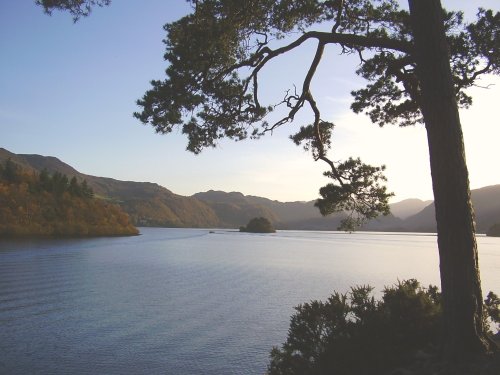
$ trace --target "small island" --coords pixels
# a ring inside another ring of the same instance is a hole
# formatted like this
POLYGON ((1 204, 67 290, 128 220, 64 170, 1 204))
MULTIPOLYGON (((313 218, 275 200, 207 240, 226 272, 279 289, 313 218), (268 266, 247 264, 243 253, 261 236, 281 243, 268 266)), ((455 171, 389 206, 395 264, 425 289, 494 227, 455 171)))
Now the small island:
POLYGON ((259 218, 254 218, 249 221, 246 227, 242 226, 241 228, 240 226, 240 232, 259 233, 275 233, 276 231, 269 220, 263 217, 257 217, 259 218))

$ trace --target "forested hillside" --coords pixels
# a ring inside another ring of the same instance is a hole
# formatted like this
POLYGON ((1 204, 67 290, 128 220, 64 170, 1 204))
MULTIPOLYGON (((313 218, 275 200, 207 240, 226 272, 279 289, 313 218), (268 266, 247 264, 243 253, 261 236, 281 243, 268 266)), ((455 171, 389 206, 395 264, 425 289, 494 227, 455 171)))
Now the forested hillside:
MULTIPOLYGON (((281 202, 253 196, 246 196, 238 192, 230 192, 212 191, 194 194, 194 197, 207 203, 225 223, 232 223, 232 227, 238 227, 245 224, 253 217, 265 216, 277 229, 312 230, 336 230, 344 216, 342 213, 322 217, 318 209, 314 205, 314 201, 302 202, 281 202)), ((394 214, 379 217, 368 222, 360 229, 365 231, 436 232, 436 223, 433 202, 410 199, 395 204, 394 214), (400 214, 402 218, 396 215, 400 214)), ((472 201, 475 210, 478 233, 486 233, 493 224, 500 222, 500 185, 494 185, 471 191, 472 201)))
POLYGON ((122 181, 110 178, 93 176, 81 173, 69 165, 54 157, 31 154, 16 154, 0 148, 0 162, 10 158, 18 164, 28 169, 39 172, 45 169, 52 173, 58 172, 66 175, 70 178, 75 177, 79 180, 85 180, 98 197, 120 205, 124 211, 128 213, 133 224, 137 226, 183 227, 215 227, 220 226, 220 220, 211 208, 205 203, 193 198, 181 196, 173 193, 169 190, 157 184, 146 182, 122 181))
POLYGON ((280 224, 282 220, 269 205, 253 202, 241 193, 237 192, 232 192, 228 193, 220 191, 212 191, 194 194, 193 198, 201 201, 208 205, 216 214, 220 221, 220 226, 227 227, 233 227, 238 228, 243 225, 247 224, 250 219, 257 217, 264 217, 274 224, 280 224))
MULTIPOLYGON (((110 203, 118 204, 129 216, 132 223, 139 226, 221 228, 238 228, 254 217, 266 217, 276 229, 313 230, 336 230, 343 218, 343 214, 336 214, 323 218, 312 201, 282 202, 261 197, 245 195, 239 192, 210 191, 197 193, 190 197, 178 195, 155 183, 145 182, 121 181, 114 179, 83 174, 56 158, 38 155, 16 154, 0 148, 0 163, 10 159, 23 168, 26 173, 40 173, 45 169, 51 174, 57 173, 67 175, 69 179, 75 178, 79 181, 87 181, 88 187, 92 189, 97 197, 110 203)), ((435 232, 436 228, 433 202, 410 199, 390 205, 393 214, 372 220, 363 226, 361 230, 377 231, 435 232)), ((476 217, 478 233, 485 233, 495 224, 500 222, 500 185, 495 185, 471 191, 476 217)))
POLYGON ((0 164, 0 237, 39 236, 96 236, 119 235, 133 235, 139 232, 129 221, 128 215, 117 206, 94 198, 94 193, 85 180, 79 182, 76 177, 69 178, 65 175, 58 172, 51 174, 45 169, 40 173, 25 169, 8 158, 4 163, 0 164))
MULTIPOLYGON (((276 229, 303 230, 336 230, 339 226, 342 219, 346 217, 343 213, 337 213, 323 218, 313 201, 282 202, 261 197, 245 195, 239 192, 210 191, 198 193, 192 196, 203 201, 211 207, 224 223, 230 223, 232 227, 238 227, 246 224, 252 217, 266 217, 276 229)), ((403 230, 402 220, 390 215, 367 223, 362 229, 367 230, 403 230)))

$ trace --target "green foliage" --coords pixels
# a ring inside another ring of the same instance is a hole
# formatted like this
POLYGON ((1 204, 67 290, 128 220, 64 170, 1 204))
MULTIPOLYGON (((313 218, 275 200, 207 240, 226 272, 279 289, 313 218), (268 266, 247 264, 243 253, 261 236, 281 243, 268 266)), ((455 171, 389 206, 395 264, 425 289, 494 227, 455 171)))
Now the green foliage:
MULTIPOLYGON (((494 292, 490 291, 487 296, 484 302, 484 306, 485 312, 484 316, 486 321, 485 322, 485 326, 487 327, 492 325, 496 325, 498 332, 500 325, 500 299, 494 292)), ((490 329, 490 333, 494 333, 491 331, 490 329)))
MULTIPOLYGON (((356 113, 366 112, 371 120, 381 126, 388 124, 399 124, 401 127, 423 122, 420 109, 421 97, 420 84, 416 72, 416 66, 411 55, 405 54, 395 51, 381 50, 363 62, 356 72, 370 82, 366 87, 352 92, 354 99, 351 108, 356 113)), ((457 105, 466 108, 472 104, 472 98, 464 91, 474 84, 479 76, 486 73, 499 74, 500 55, 500 12, 495 14, 490 10, 479 10, 476 23, 464 24, 462 12, 448 12, 443 10, 447 36, 451 57, 450 61, 456 93, 457 105)), ((408 15, 403 11, 401 19, 403 32, 399 37, 412 41, 408 15)))
MULTIPOLYGON (((322 160, 330 166, 327 174, 333 181, 323 188, 318 205, 325 207, 321 212, 328 213, 346 209, 350 216, 342 228, 351 229, 378 215, 387 213, 390 194, 379 183, 383 182, 383 167, 372 167, 352 158, 345 161, 334 161, 326 155, 331 145, 332 124, 322 119, 310 85, 327 44, 340 45, 343 54, 356 54, 361 58, 357 73, 368 81, 367 86, 353 92, 352 110, 367 113, 373 122, 382 125, 389 124, 410 125, 422 122, 420 84, 416 73, 409 13, 395 0, 304 1, 236 0, 192 0, 193 13, 165 26, 167 34, 165 59, 168 64, 165 80, 152 80, 152 87, 137 103, 143 109, 134 115, 145 124, 150 124, 158 133, 169 133, 179 126, 188 139, 187 150, 198 153, 206 147, 215 147, 222 137, 238 141, 249 137, 256 138, 294 120, 298 111, 308 106, 314 115, 312 124, 302 127, 291 139, 312 153, 314 160, 322 160), (289 88, 282 97, 270 103, 260 103, 259 77, 270 61, 302 46, 307 41, 317 41, 317 49, 306 75, 298 78, 302 81, 301 89, 289 88), (286 115, 274 123, 268 123, 266 116, 276 108, 284 108, 286 115), (348 180, 361 177, 364 182, 348 180)), ((465 24, 461 12, 447 12, 443 10, 458 104, 465 107, 471 104, 471 98, 463 91, 472 85, 481 74, 499 72, 500 14, 481 9, 476 23, 465 24)))
POLYGON ((51 176, 45 168, 38 176, 38 180, 31 183, 30 188, 37 191, 44 191, 55 194, 55 195, 60 197, 63 193, 67 192, 72 196, 84 198, 93 198, 94 194, 93 190, 90 188, 84 179, 80 184, 76 178, 77 177, 72 177, 70 181, 67 176, 59 172, 55 172, 51 176))
MULTIPOLYGON (((408 280, 384 289, 382 299, 377 302, 372 295, 373 288, 366 286, 353 287, 349 293, 343 294, 335 292, 325 301, 312 301, 296 307, 296 313, 292 316, 287 339, 281 348, 273 348, 268 369, 270 375, 346 374, 379 374, 413 362, 417 351, 435 351, 440 342, 442 311, 440 294, 436 287, 422 288, 416 280, 408 280)), ((485 303, 489 318, 498 324, 499 308, 500 301, 491 291, 485 303)))
MULTIPOLYGON (((388 124, 411 125, 422 122, 421 108, 421 87, 416 70, 410 14, 395 0, 360 0, 338 1, 306 0, 246 0, 189 0, 193 8, 192 13, 164 26, 167 36, 165 40, 166 79, 151 81, 152 88, 136 103, 143 109, 133 115, 144 123, 152 125, 158 133, 167 134, 180 127, 188 139, 187 149, 197 154, 207 147, 215 147, 222 137, 238 141, 249 137, 256 138, 294 120, 298 111, 308 105, 314 114, 314 123, 301 128, 291 139, 313 153, 313 159, 327 162, 332 182, 322 189, 319 205, 328 206, 323 212, 336 212, 344 207, 350 216, 342 227, 349 230, 380 214, 386 214, 391 194, 379 185, 370 188, 366 185, 383 181, 383 168, 353 162, 356 158, 335 162, 327 156, 333 124, 323 120, 310 85, 328 43, 340 46, 343 54, 358 54, 361 64, 356 72, 368 81, 366 87, 351 92, 354 98, 351 107, 355 113, 367 113, 373 122, 382 126, 388 124), (284 99, 264 104, 259 100, 259 76, 270 61, 303 45, 312 40, 319 44, 303 81, 301 90, 286 90, 284 99), (277 107, 285 108, 287 115, 273 124, 267 123, 266 116, 277 107), (365 183, 352 182, 342 176, 357 176, 360 168, 372 172, 365 183)), ((500 13, 480 9, 475 23, 465 24, 462 12, 448 12, 443 9, 457 103, 463 107, 469 106, 473 100, 464 92, 484 73, 500 74, 500 13)), ((90 13, 92 7, 109 5, 110 0, 35 0, 48 13, 55 9, 67 10, 77 19, 90 13)))
POLYGON ((327 122, 322 121, 319 125, 320 137, 318 138, 315 133, 316 130, 313 124, 306 126, 301 126, 299 132, 289 137, 297 146, 302 145, 304 150, 312 153, 314 160, 317 160, 321 158, 321 148, 329 149, 331 146, 331 136, 335 125, 333 123, 327 122))
POLYGON ((14 183, 18 181, 19 179, 20 172, 20 168, 9 158, 4 163, 4 165, 0 165, 0 180, 3 180, 10 183, 14 183))
POLYGON ((341 221, 340 230, 352 231, 368 220, 377 217, 379 214, 388 215, 390 211, 388 199, 394 194, 388 193, 386 187, 379 183, 387 180, 382 173, 385 169, 385 166, 379 167, 375 167, 362 163, 360 159, 354 159, 350 158, 346 161, 341 163, 337 166, 335 171, 328 171, 323 174, 335 181, 347 181, 340 184, 330 183, 320 189, 321 198, 316 201, 315 206, 318 207, 322 215, 328 215, 337 212, 346 212, 349 216, 341 221))
POLYGON ((253 96, 244 93, 249 83, 241 80, 236 72, 224 72, 228 67, 247 57, 247 50, 238 44, 248 31, 234 27, 235 22, 243 28, 260 27, 250 18, 259 10, 259 6, 253 7, 250 2, 243 3, 229 0, 223 7, 213 2, 200 1, 197 5, 197 12, 165 26, 168 36, 165 42, 167 49, 165 59, 170 63, 166 71, 171 80, 162 81, 151 81, 153 88, 137 103, 144 108, 143 112, 133 114, 144 123, 151 122, 158 133, 170 133, 175 126, 182 125, 182 132, 188 136, 188 150, 198 154, 204 147, 214 147, 219 139, 223 137, 240 140, 248 136, 247 125, 261 120, 268 110, 253 102, 253 96), (161 106, 155 105, 159 101, 163 102, 161 106))
POLYGON ((106 6, 110 4, 112 0, 35 0, 36 4, 43 7, 45 12, 50 15, 52 14, 53 10, 67 11, 71 13, 75 22, 82 17, 88 16, 91 13, 92 7, 99 6, 106 6))
POLYGON ((298 133, 290 137, 296 145, 302 145, 305 151, 311 152, 314 160, 324 159, 331 166, 331 170, 323 173, 333 181, 321 188, 319 192, 322 198, 318 199, 314 205, 320 209, 321 214, 325 216, 339 212, 347 212, 347 218, 343 219, 338 229, 340 230, 353 231, 367 221, 381 215, 388 215, 390 211, 388 199, 394 195, 388 191, 381 183, 387 181, 383 173, 385 166, 375 167, 362 163, 360 159, 349 158, 345 161, 335 164, 325 157, 325 149, 331 148, 331 134, 334 127, 333 123, 320 122, 318 129, 314 125, 302 126, 298 133), (317 130, 321 132, 319 136, 315 135, 317 130))
POLYGON ((240 232, 263 233, 272 233, 276 232, 271 223, 269 220, 263 217, 257 217, 259 218, 254 218, 250 220, 246 227, 240 227, 240 232))

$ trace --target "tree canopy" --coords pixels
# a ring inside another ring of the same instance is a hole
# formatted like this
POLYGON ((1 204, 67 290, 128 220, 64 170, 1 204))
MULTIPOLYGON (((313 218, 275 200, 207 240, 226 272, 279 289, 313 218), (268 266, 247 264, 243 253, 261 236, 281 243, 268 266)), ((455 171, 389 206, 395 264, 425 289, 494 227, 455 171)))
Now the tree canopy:
POLYGON ((343 54, 356 54, 359 58, 358 74, 367 80, 367 86, 354 91, 351 107, 356 113, 364 112, 378 125, 394 124, 404 126, 424 123, 426 127, 435 200, 441 280, 443 293, 445 357, 453 361, 491 350, 493 346, 485 334, 476 240, 464 146, 458 108, 470 106, 473 99, 465 92, 482 74, 500 74, 500 13, 479 8, 475 22, 465 23, 462 12, 450 12, 443 9, 439 0, 409 0, 409 11, 403 10, 397 0, 336 0, 272 1, 200 0, 191 2, 194 12, 166 26, 166 80, 151 82, 152 87, 137 104, 143 109, 134 115, 144 123, 152 125, 158 133, 168 133, 179 127, 188 139, 187 150, 197 153, 206 147, 215 147, 221 138, 235 139, 257 138, 293 121, 299 111, 307 107, 313 114, 311 123, 303 125, 291 140, 311 151, 314 160, 321 160, 329 166, 324 174, 332 181, 320 190, 321 197, 316 204, 324 215, 345 210, 351 214, 342 224, 342 229, 353 229, 365 220, 387 213, 390 194, 384 185, 383 167, 367 166, 355 157, 339 162, 330 156, 333 125, 323 117, 311 85, 328 44, 339 45, 343 54), (298 87, 292 87, 273 103, 262 103, 259 86, 262 71, 278 56, 300 49, 309 40, 317 43, 307 71, 298 87), (286 114, 277 121, 269 122, 266 116, 278 108, 285 108, 286 114))
MULTIPOLYGON (((311 84, 324 53, 325 45, 334 44, 341 46, 342 54, 357 54, 360 64, 356 73, 367 80, 367 86, 352 92, 353 100, 351 107, 355 113, 365 112, 378 125, 394 124, 406 126, 422 122, 421 105, 421 89, 417 75, 410 15, 396 0, 371 0, 331 1, 308 0, 299 2, 290 0, 214 1, 191 1, 193 12, 177 21, 166 25, 166 79, 151 81, 152 87, 138 103, 142 110, 134 115, 144 123, 152 125, 158 133, 168 133, 179 127, 188 139, 187 149, 197 154, 207 147, 215 147, 222 137, 237 140, 260 137, 287 123, 291 123, 302 108, 309 107, 315 115, 311 123, 303 125, 291 139, 311 152, 314 159, 326 162, 329 168, 324 174, 333 181, 321 189, 317 204, 323 214, 341 211, 352 212, 350 218, 344 222, 343 228, 352 229, 367 219, 389 212, 388 199, 391 195, 384 185, 383 167, 366 166, 358 157, 339 162, 328 155, 334 125, 322 117, 311 84), (272 60, 303 45, 313 39, 318 45, 300 87, 292 87, 281 97, 270 103, 262 103, 259 82, 261 73, 272 60), (266 114, 286 107, 286 115, 271 124, 266 119, 266 114)), ((499 73, 500 13, 479 9, 476 23, 466 23, 461 12, 443 12, 457 102, 465 108, 473 102, 465 91, 482 74, 499 73)))
MULTIPOLYGON (((326 161, 328 168, 324 173, 332 182, 321 189, 317 205, 323 214, 346 211, 351 214, 342 224, 343 229, 352 230, 366 220, 389 212, 388 200, 392 195, 385 187, 384 166, 371 166, 354 157, 339 161, 329 156, 334 125, 322 117, 311 85, 327 45, 334 44, 341 47, 342 54, 359 56, 359 66, 356 73, 367 80, 367 85, 351 92, 353 99, 351 107, 355 113, 366 113, 373 122, 381 126, 392 124, 405 126, 422 123, 422 90, 416 70, 416 63, 410 15, 397 0, 282 0, 278 1, 262 0, 186 0, 192 7, 192 13, 164 26, 167 33, 165 59, 168 63, 165 80, 151 80, 152 87, 137 103, 143 110, 133 114, 144 123, 152 125, 157 132, 166 134, 179 127, 188 139, 187 149, 197 154, 207 147, 215 147, 222 137, 237 140, 260 137, 283 125, 293 122, 297 113, 308 106, 314 114, 311 123, 303 125, 291 139, 312 153, 314 160, 326 161), (262 103, 259 82, 262 73, 273 59, 304 46, 309 41, 315 41, 317 46, 305 76, 297 78, 303 83, 298 87, 291 87, 272 103, 262 103), (266 115, 285 108, 286 114, 277 121, 268 122, 266 115)), ((462 107, 471 106, 472 99, 465 90, 475 84, 480 75, 500 73, 500 13, 479 8, 476 22, 466 23, 462 12, 443 11, 444 20, 457 103, 462 107)), ((35 0, 49 14, 54 10, 68 10, 76 20, 91 13, 92 7, 109 5, 112 0, 35 0)))
MULTIPOLYGON (((311 152, 314 160, 321 160, 329 166, 324 175, 333 181, 321 189, 317 205, 323 214, 347 210, 351 215, 343 224, 343 229, 351 229, 368 219, 388 212, 389 193, 384 185, 383 167, 366 165, 356 158, 338 161, 331 156, 333 124, 323 117, 311 85, 327 46, 333 44, 340 46, 343 55, 358 55, 359 61, 358 74, 367 80, 366 86, 352 92, 353 100, 351 107, 355 113, 365 113, 378 125, 394 124, 404 126, 424 123, 426 127, 436 212, 444 320, 445 356, 451 362, 487 352, 494 347, 485 332, 475 229, 461 125, 458 108, 471 106, 472 98, 465 92, 483 74, 500 74, 500 13, 479 8, 475 22, 466 23, 461 12, 449 12, 442 8, 440 0, 408 0, 409 11, 401 8, 398 0, 188 0, 193 12, 166 26, 166 79, 151 81, 152 88, 137 103, 143 109, 134 115, 145 124, 150 124, 159 133, 165 134, 179 128, 188 138, 187 150, 197 153, 207 147, 215 147, 222 138, 237 140, 259 137, 295 120, 297 113, 308 107, 313 115, 309 124, 304 124, 291 139, 311 152), (265 68, 278 57, 303 47, 309 40, 317 44, 306 73, 300 80, 302 84, 290 88, 279 98, 269 103, 263 103, 259 83, 265 68), (269 121, 268 114, 282 108, 286 111, 280 119, 269 121)), ((91 4, 98 0, 76 0, 76 5, 91 4)), ((72 4, 71 0, 53 0, 53 4, 72 4)))
POLYGON ((53 10, 58 10, 67 11, 72 15, 75 22, 82 17, 90 15, 91 11, 94 6, 106 6, 110 4, 112 0, 35 0, 35 3, 43 7, 45 12, 50 15, 52 14, 53 10))
POLYGON ((259 218, 254 218, 249 221, 246 227, 240 227, 240 232, 263 233, 272 233, 276 232, 276 231, 269 220, 267 218, 263 217, 257 217, 259 218))

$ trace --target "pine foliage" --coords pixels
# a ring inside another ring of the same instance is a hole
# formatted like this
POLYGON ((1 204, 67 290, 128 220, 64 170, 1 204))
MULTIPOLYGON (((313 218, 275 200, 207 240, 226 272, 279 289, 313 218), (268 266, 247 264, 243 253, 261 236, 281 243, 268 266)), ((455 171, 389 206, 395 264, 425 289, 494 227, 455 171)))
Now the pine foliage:
MULTIPOLYGON (((414 366, 419 359, 437 357, 442 337, 442 311, 441 294, 434 285, 424 289, 417 280, 410 279, 384 289, 382 299, 377 301, 373 296, 373 288, 369 286, 352 287, 350 292, 345 294, 334 292, 325 302, 316 300, 296 306, 296 313, 292 316, 286 342, 280 347, 273 348, 268 369, 269 375, 300 375, 343 374, 347 375, 366 374, 385 374, 399 367, 414 366)), ((490 326, 489 337, 500 328, 499 312, 500 299, 491 291, 485 301, 486 326, 490 326)))

